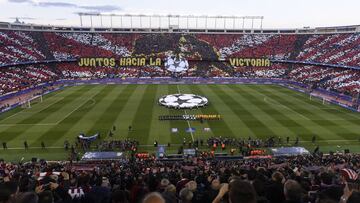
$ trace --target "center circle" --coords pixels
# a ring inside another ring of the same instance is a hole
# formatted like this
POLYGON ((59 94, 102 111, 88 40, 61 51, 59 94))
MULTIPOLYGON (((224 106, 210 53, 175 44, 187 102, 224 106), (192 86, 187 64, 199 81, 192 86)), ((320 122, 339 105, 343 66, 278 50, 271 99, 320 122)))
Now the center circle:
POLYGON ((171 94, 169 95, 165 95, 159 98, 159 104, 166 107, 170 108, 181 109, 190 109, 202 107, 206 106, 208 103, 208 99, 202 96, 193 94, 171 94))

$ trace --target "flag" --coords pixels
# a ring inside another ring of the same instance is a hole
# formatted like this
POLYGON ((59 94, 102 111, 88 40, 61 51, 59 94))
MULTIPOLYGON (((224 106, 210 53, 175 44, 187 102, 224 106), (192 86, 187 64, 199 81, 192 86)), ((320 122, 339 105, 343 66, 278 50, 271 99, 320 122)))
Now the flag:
POLYGON ((92 136, 85 136, 85 134, 81 133, 78 137, 79 139, 89 141, 94 141, 98 138, 100 134, 98 133, 97 133, 92 136))
POLYGON ((171 128, 171 132, 174 133, 178 133, 178 128, 171 128))
POLYGON ((210 132, 211 130, 211 129, 207 127, 202 129, 204 130, 202 131, 206 132, 210 132))
POLYGON ((196 129, 194 128, 187 128, 184 130, 188 133, 192 133, 195 132, 196 129))

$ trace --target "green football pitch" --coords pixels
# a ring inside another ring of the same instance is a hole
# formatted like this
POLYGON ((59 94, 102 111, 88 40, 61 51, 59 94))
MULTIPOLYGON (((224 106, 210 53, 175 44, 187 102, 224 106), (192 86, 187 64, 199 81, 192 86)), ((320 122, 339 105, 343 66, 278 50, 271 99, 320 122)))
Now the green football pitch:
POLYGON ((324 104, 319 100, 310 100, 308 95, 293 91, 286 88, 274 85, 87 85, 69 87, 45 96, 42 102, 32 104, 30 108, 17 108, 0 115, 0 142, 7 142, 8 150, 0 150, 0 158, 13 161, 22 159, 28 160, 33 157, 58 160, 68 158, 63 148, 65 139, 73 143, 80 132, 90 135, 101 132, 101 139, 121 139, 130 138, 138 140, 142 146, 138 150, 154 152, 154 148, 150 147, 155 139, 161 144, 181 144, 184 138, 188 141, 192 139, 201 139, 205 140, 209 137, 216 136, 241 138, 261 138, 265 139, 271 136, 282 137, 283 142, 289 136, 292 144, 296 137, 300 137, 300 145, 312 150, 315 146, 311 142, 311 137, 315 135, 321 151, 327 152, 348 149, 352 152, 360 152, 360 113, 355 113, 334 105, 324 104), (198 94, 207 97, 209 101, 209 106, 195 110, 178 110, 170 109, 160 106, 157 101, 162 95, 180 93, 198 94), (185 114, 220 114, 223 118, 218 121, 206 121, 202 123, 198 121, 159 121, 158 116, 163 115, 178 115, 185 114), (26 139, 29 144, 30 149, 25 151, 22 144, 26 139), (112 138, 107 135, 114 125, 116 129, 112 138), (184 131, 189 127, 196 128, 195 132, 191 134, 184 131), (43 150, 39 147, 42 140, 48 149, 43 150), (179 133, 171 133, 171 128, 178 128, 179 133), (205 132, 203 128, 210 128, 210 132, 205 132), (132 130, 127 129, 131 124, 132 130))

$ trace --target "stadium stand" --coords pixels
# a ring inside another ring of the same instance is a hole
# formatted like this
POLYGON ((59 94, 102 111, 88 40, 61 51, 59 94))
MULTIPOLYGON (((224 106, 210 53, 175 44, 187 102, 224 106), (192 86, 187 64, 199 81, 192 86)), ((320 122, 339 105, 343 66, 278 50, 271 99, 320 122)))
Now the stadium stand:
POLYGON ((167 202, 183 202, 184 198, 189 202, 233 202, 237 198, 236 202, 271 202, 275 203, 290 202, 343 202, 354 203, 359 201, 359 155, 345 155, 311 156, 284 157, 267 159, 247 159, 232 161, 222 161, 197 157, 182 161, 172 162, 156 161, 151 157, 143 159, 139 158, 125 159, 121 161, 100 161, 78 164, 55 162, 36 162, 20 164, 13 164, 1 162, 1 202, 24 202, 20 200, 25 194, 30 193, 39 198, 39 202, 44 202, 43 198, 49 198, 56 202, 140 202, 149 192, 157 192, 167 202), (230 188, 235 184, 247 185, 243 187, 230 188), (240 194, 235 195, 233 190, 240 194))
MULTIPOLYGON (((159 78, 172 76, 162 67, 157 66, 97 67, 80 67, 75 60, 82 57, 106 57, 153 56, 165 58, 170 50, 176 50, 189 60, 190 68, 182 77, 207 78, 232 78, 277 80, 294 82, 309 86, 356 97, 360 91, 360 33, 308 34, 196 34, 164 33, 158 34, 128 33, 65 32, 0 30, 0 95, 4 96, 45 84, 51 84, 58 81, 91 80, 133 78, 159 78), (228 60, 233 57, 268 58, 272 60, 271 67, 242 67, 232 66, 228 60)), ((159 202, 173 203, 177 202, 286 203, 319 202, 319 203, 344 202, 352 203, 360 202, 360 156, 355 154, 333 154, 327 155, 317 154, 306 156, 282 157, 242 158, 238 160, 214 160, 211 154, 201 155, 175 162, 158 160, 153 157, 137 157, 133 155, 118 161, 62 162, 55 162, 7 163, 0 160, 0 202, 97 202, 101 203, 134 202, 150 201, 155 198, 159 202)), ((137 141, 103 141, 96 147, 101 151, 117 149, 131 153, 137 141)), ((2 103, 0 109, 7 108, 10 104, 2 103)), ((217 139, 207 141, 209 147, 217 139)))
POLYGON ((115 57, 138 56, 155 56, 164 57, 167 51, 179 49, 190 62, 190 69, 182 76, 189 77, 232 77, 255 78, 281 78, 351 95, 356 95, 360 90, 359 77, 359 71, 348 68, 339 67, 343 65, 354 67, 360 67, 360 55, 359 51, 360 37, 359 33, 331 34, 282 34, 189 34, 185 35, 179 34, 148 34, 128 33, 124 34, 98 33, 52 32, 10 31, 1 29, 0 34, 1 45, 0 50, 1 56, 0 65, 15 64, 12 66, 2 67, 1 80, 11 79, 3 83, 0 91, 1 95, 17 90, 60 79, 82 79, 136 77, 157 77, 170 76, 162 67, 152 66, 140 67, 124 67, 120 68, 104 67, 80 67, 71 61, 81 57, 115 57), (273 63, 271 67, 233 67, 227 62, 220 62, 233 57, 269 58, 275 60, 290 60, 302 62, 310 62, 328 64, 330 67, 301 64, 273 63), (21 63, 52 61, 50 60, 61 60, 70 61, 69 63, 54 63, 42 65, 32 65, 14 66, 21 63), (338 69, 329 65, 339 65, 338 69))

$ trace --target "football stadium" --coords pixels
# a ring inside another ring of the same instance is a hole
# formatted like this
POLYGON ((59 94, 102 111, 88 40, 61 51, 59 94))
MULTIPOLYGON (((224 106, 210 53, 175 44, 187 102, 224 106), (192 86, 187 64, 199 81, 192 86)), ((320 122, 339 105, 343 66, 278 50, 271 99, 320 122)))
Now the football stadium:
MULTIPOLYGON (((142 202, 175 203, 179 202, 280 203, 353 203, 360 201, 360 25, 292 28, 264 28, 264 16, 200 15, 161 15, 78 12, 80 24, 65 26, 50 24, 25 23, 17 18, 15 22, 0 22, 0 143, 0 202, 50 202, 88 202, 115 203, 142 202)), ((7 1, 11 4, 21 4, 37 7, 63 7, 90 10, 88 6, 80 6, 74 3, 25 1, 7 1)), ((102 9, 110 9, 103 4, 102 9)))

